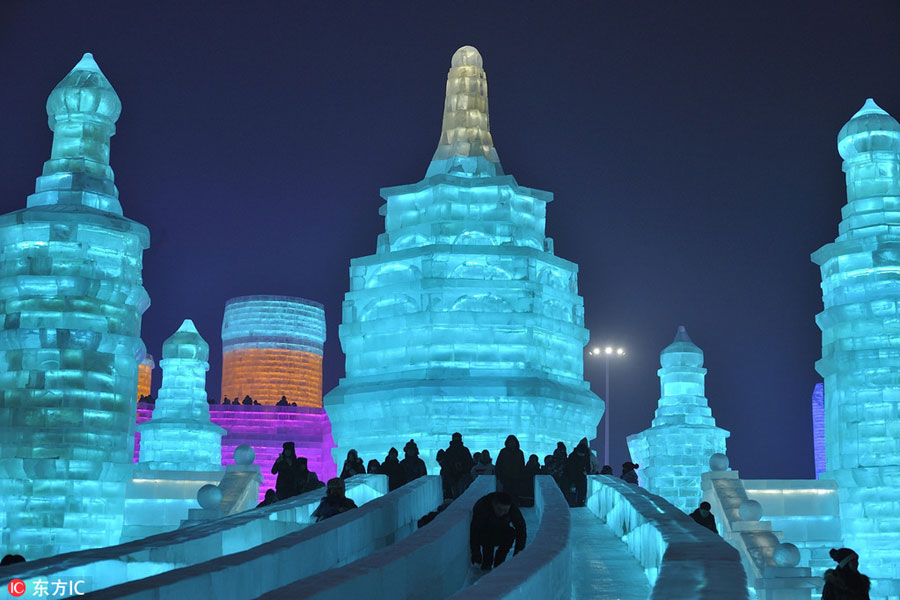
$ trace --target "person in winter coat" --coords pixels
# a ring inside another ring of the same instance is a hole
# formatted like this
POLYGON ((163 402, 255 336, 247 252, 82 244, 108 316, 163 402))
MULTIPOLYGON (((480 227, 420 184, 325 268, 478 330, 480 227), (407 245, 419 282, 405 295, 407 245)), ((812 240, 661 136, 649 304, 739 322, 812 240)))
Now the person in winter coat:
POLYGON ((632 484, 638 485, 639 481, 636 471, 639 467, 638 463, 624 462, 622 468, 622 473, 620 478, 625 481, 632 484))
POLYGON ((403 477, 404 485, 414 480, 427 474, 427 469, 425 463, 419 456, 419 451, 415 442, 411 439, 404 447, 405 458, 400 463, 403 473, 403 477))
POLYGON ((345 487, 343 479, 339 478, 334 478, 329 480, 326 488, 326 495, 322 500, 311 516, 316 518, 317 522, 358 507, 354 501, 345 496, 345 487))
POLYGON ((602 475, 614 475, 612 467, 609 465, 604 465, 601 469, 599 474, 602 475))
POLYGON ((568 480, 566 467, 568 455, 565 444, 560 441, 557 446, 552 455, 552 459, 550 463, 550 473, 554 478, 568 502, 570 498, 570 484, 568 480))
POLYGON ((870 579, 858 571, 858 563, 859 557, 856 552, 848 548, 831 549, 829 554, 838 564, 836 568, 827 570, 824 575, 825 584, 823 589, 822 600, 869 600, 870 579))
POLYGON ((351 449, 348 452, 340 477, 342 479, 347 479, 358 474, 366 474, 366 469, 362 460, 358 456, 356 449, 351 449))
POLYGON ((499 490, 508 493, 517 503, 521 502, 520 498, 522 483, 525 471, 525 464, 524 455, 520 448, 517 438, 513 435, 509 435, 506 439, 504 448, 499 452, 495 468, 499 490))
POLYGON ((479 453, 479 461, 471 468, 471 474, 473 479, 480 475, 495 475, 495 470, 489 451, 486 449, 479 453))
POLYGON ((392 491, 400 487, 404 484, 404 479, 403 470, 398 458, 399 454, 397 448, 391 447, 388 453, 380 468, 379 473, 388 476, 388 490, 392 491))
POLYGON ((568 481, 574 489, 571 500, 571 505, 575 507, 581 507, 585 504, 587 488, 587 476, 590 472, 590 449, 586 438, 582 438, 577 446, 569 456, 566 463, 568 481))
POLYGON ((709 503, 704 501, 700 503, 699 507, 689 515, 691 518, 700 525, 709 529, 715 533, 719 533, 718 532, 714 515, 710 512, 711 506, 709 503))
POLYGON ((514 555, 520 553, 525 547, 527 536, 524 518, 509 494, 502 492, 494 492, 484 496, 475 503, 472 510, 472 518, 470 526, 470 540, 471 560, 473 564, 480 564, 482 570, 489 570, 502 564, 515 541, 514 555))
POLYGON ((452 435, 450 443, 447 449, 443 451, 441 466, 442 477, 446 477, 447 485, 451 498, 456 498, 466 489, 471 482, 471 470, 475 464, 469 450, 463 443, 461 434, 457 432, 452 435))
POLYGON ((293 496, 298 493, 297 488, 299 474, 299 463, 298 458, 295 453, 295 446, 294 442, 283 442, 283 451, 277 458, 271 470, 272 474, 277 474, 275 493, 278 500, 282 500, 293 496))
POLYGON ((372 459, 367 463, 366 474, 379 474, 381 465, 376 459, 372 459))
POLYGON ((522 506, 534 506, 534 494, 535 476, 541 472, 541 467, 537 455, 531 454, 525 466, 525 472, 522 489, 522 506))
POLYGON ((296 493, 299 494, 305 493, 326 486, 318 478, 316 473, 308 470, 308 463, 307 458, 302 456, 297 458, 296 493))

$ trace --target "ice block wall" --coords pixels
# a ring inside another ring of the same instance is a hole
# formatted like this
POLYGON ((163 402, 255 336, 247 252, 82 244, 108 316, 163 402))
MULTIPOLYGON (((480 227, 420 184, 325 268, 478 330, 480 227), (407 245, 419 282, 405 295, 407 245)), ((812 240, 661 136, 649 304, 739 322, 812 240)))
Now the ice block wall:
POLYGON ((139 363, 138 378, 137 398, 139 402, 141 398, 151 396, 152 390, 152 372, 156 365, 152 355, 147 354, 143 360, 139 363))
POLYGON ((164 342, 160 364, 163 371, 163 378, 151 419, 136 426, 141 435, 139 466, 141 470, 186 471, 221 471, 221 439, 226 430, 210 422, 205 382, 208 369, 209 346, 202 338, 191 320, 186 319, 177 331, 164 342))
POLYGON ((347 449, 356 448, 364 459, 383 458, 391 446, 401 447, 414 437, 431 472, 436 472, 436 449, 446 446, 453 432, 461 431, 469 448, 498 450, 509 433, 518 435, 525 453, 550 454, 559 439, 569 444, 594 434, 604 406, 583 379, 583 348, 588 340, 582 301, 577 292, 577 265, 554 255, 552 240, 545 237, 546 206, 553 194, 519 185, 513 176, 504 174, 489 130, 486 76, 479 51, 467 45, 454 53, 447 81, 443 125, 438 147, 422 182, 382 189, 385 232, 378 237, 375 254, 350 261, 350 289, 344 299, 340 338, 346 357, 346 377, 324 398, 338 446, 334 455, 342 461, 347 449))
POLYGON ((837 479, 844 544, 860 553, 859 569, 874 579, 872 599, 900 596, 900 562, 895 554, 900 546, 900 358, 900 328, 897 323, 900 300, 900 124, 869 98, 838 134, 838 150, 843 159, 848 202, 843 208, 838 237, 812 254, 812 260, 820 266, 824 309, 815 319, 822 331, 822 357, 815 366, 824 379, 827 470, 822 477, 837 479))
POLYGON ((814 453, 814 462, 816 476, 817 480, 826 469, 825 428, 825 406, 824 387, 822 383, 817 383, 814 388, 812 395, 812 410, 814 453))
POLYGON ((323 346, 326 337, 324 307, 319 303, 296 297, 268 295, 256 295, 234 298, 227 301, 222 326, 223 356, 222 395, 242 399, 248 395, 263 405, 276 405, 284 395, 289 403, 296 402, 298 406, 322 407, 322 366, 323 346))
POLYGON ((0 518, 1 551, 35 558, 117 543, 122 529, 126 482, 131 480, 138 365, 146 353, 140 338, 141 317, 151 301, 142 285, 142 251, 150 246, 148 228, 124 217, 109 162, 110 140, 122 107, 118 96, 90 54, 86 54, 50 94, 46 106, 53 137, 51 154, 24 209, 0 216, 0 317, 3 323, 0 347, 0 518))
POLYGON ((626 438, 633 462, 640 464, 638 471, 641 484, 650 492, 661 496, 683 511, 690 512, 697 508, 702 499, 701 474, 708 471, 709 459, 714 453, 726 453, 726 440, 731 434, 716 425, 705 394, 705 374, 703 351, 692 342, 685 328, 680 325, 672 344, 663 349, 660 355, 661 367, 658 371, 661 387, 661 396, 650 428, 626 438))

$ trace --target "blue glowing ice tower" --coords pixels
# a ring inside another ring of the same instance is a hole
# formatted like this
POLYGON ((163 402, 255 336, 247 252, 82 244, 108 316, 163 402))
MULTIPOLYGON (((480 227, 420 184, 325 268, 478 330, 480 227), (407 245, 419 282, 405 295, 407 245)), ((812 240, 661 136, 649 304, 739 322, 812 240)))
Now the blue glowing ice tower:
POLYGON ((208 369, 209 346, 202 338, 191 320, 186 319, 177 331, 164 342, 160 364, 163 371, 163 378, 151 419, 137 426, 141 436, 139 469, 178 471, 210 471, 223 470, 221 462, 221 438, 227 431, 211 422, 206 390, 206 373, 208 369))
POLYGON ((897 597, 900 593, 900 482, 900 132, 898 122, 869 99, 838 133, 838 150, 844 161, 848 202, 843 208, 838 237, 811 255, 814 262, 820 266, 824 309, 815 319, 822 331, 822 357, 815 366, 824 379, 825 399, 826 477, 838 481, 842 529, 845 544, 860 553, 860 569, 875 579, 872 598, 897 597))
POLYGON ((382 457, 391 445, 399 447, 414 437, 432 472, 436 467, 433 457, 456 430, 463 433, 465 442, 471 449, 500 449, 508 433, 517 433, 525 453, 549 454, 559 439, 570 445, 593 435, 604 405, 583 380, 583 348, 590 336, 584 326, 583 303, 577 292, 577 265, 554 255, 552 240, 545 237, 545 210, 553 194, 520 186, 511 175, 504 175, 489 131, 486 77, 478 50, 467 46, 455 52, 448 77, 441 139, 423 182, 381 190, 386 232, 379 236, 375 255, 351 260, 350 290, 345 297, 340 337, 346 357, 346 378, 324 398, 337 444, 334 456, 341 461, 349 448, 356 448, 364 458, 382 457))
POLYGON ((142 251, 149 246, 149 232, 145 226, 123 217, 109 160, 110 140, 122 107, 117 95, 89 53, 73 69, 54 89, 47 100, 48 123, 54 134, 51 154, 24 209, 0 217, 0 313, 3 324, 0 340, 0 523, 3 552, 20 552, 30 560, 44 556, 116 543, 122 530, 126 482, 131 479, 138 364, 146 352, 140 338, 141 316, 150 303, 142 284, 142 251))
POLYGON ((705 393, 705 376, 707 371, 703 366, 704 356, 702 350, 692 342, 684 327, 680 325, 672 344, 663 349, 660 355, 661 367, 658 371, 661 387, 661 395, 651 428, 627 437, 627 441, 632 461, 640 465, 638 471, 641 484, 653 493, 660 495, 679 508, 689 512, 698 507, 702 497, 701 474, 709 470, 709 458, 716 453, 726 453, 726 439, 730 436, 729 432, 716 426, 705 393))

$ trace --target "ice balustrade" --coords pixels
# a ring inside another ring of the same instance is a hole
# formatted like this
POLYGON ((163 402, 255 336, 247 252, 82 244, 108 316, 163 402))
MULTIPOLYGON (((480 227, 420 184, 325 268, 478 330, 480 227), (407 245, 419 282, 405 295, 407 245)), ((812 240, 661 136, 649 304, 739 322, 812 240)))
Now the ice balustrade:
MULTIPOLYGON (((319 572, 350 563, 404 538, 415 530, 419 519, 439 506, 443 500, 441 481, 438 476, 426 476, 415 480, 392 492, 370 501, 360 507, 311 526, 289 532, 269 541, 255 544, 246 550, 216 555, 208 560, 115 586, 83 596, 87 599, 124 598, 132 600, 156 600, 160 598, 228 598, 232 600, 251 599, 319 572)), ((216 526, 217 520, 192 527, 216 526)), ((307 509, 314 510, 312 503, 307 509)))
POLYGON ((535 479, 535 510, 540 524, 534 538, 522 552, 482 577, 473 585, 452 596, 453 600, 468 599, 509 599, 530 600, 536 598, 547 600, 568 598, 571 590, 571 561, 572 551, 569 543, 571 526, 569 506, 555 480, 548 475, 537 475, 535 479))
POLYGON ((597 475, 588 477, 588 492, 587 507, 596 515, 605 521, 606 526, 625 543, 641 564, 653 588, 651 599, 676 599, 725 598, 732 600, 748 599, 747 579, 738 551, 712 532, 698 525, 687 515, 661 497, 612 476, 597 475))
MULTIPOLYGON (((321 488, 284 501, 229 516, 119 545, 59 555, 16 565, 20 570, 10 570, 9 574, 23 580, 30 590, 37 580, 50 581, 68 577, 87 580, 92 592, 159 574, 170 570, 215 560, 224 555, 238 553, 269 542, 296 531, 312 522, 311 515, 321 500, 325 489, 321 488)), ((358 475, 346 481, 346 495, 362 506, 387 493, 387 478, 383 475, 358 475)))
POLYGON ((709 502, 722 538, 739 552, 748 586, 754 589, 759 600, 773 600, 808 599, 815 590, 821 590, 822 580, 818 577, 812 577, 809 566, 798 566, 801 556, 799 550, 794 544, 781 542, 782 532, 773 530, 773 522, 762 519, 762 505, 749 497, 737 471, 727 471, 727 458, 719 453, 710 459, 710 465, 713 470, 702 475, 703 499, 709 502))
POLYGON ((260 600, 303 597, 309 600, 341 600, 349 598, 365 598, 369 600, 434 597, 445 598, 462 588, 471 572, 469 544, 469 530, 473 505, 483 496, 496 490, 495 476, 479 476, 461 496, 457 498, 429 524, 395 544, 343 567, 322 572, 264 595, 260 600))

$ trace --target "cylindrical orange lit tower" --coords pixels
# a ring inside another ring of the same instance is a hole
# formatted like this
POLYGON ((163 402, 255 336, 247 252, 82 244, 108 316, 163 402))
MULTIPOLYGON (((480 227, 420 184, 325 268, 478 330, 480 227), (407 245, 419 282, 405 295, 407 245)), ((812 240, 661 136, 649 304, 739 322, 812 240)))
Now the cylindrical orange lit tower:
POLYGON ((325 322, 324 307, 319 303, 296 297, 268 295, 234 297, 226 302, 222 328, 223 351, 222 396, 240 399, 248 396, 264 405, 276 405, 284 395, 288 402, 302 406, 322 408, 322 360, 325 337, 325 322))
POLYGON ((137 399, 139 401, 144 397, 151 397, 152 385, 152 372, 155 367, 155 362, 152 356, 148 353, 143 360, 139 363, 138 374, 137 399))

